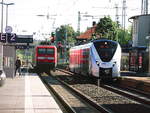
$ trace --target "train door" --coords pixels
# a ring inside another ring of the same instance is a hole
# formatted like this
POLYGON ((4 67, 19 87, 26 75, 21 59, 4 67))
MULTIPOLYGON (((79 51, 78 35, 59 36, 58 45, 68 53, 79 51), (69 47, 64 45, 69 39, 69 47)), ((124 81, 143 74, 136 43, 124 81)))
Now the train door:
POLYGON ((88 75, 89 73, 89 48, 85 48, 84 50, 83 48, 82 57, 82 72, 84 75, 88 75))

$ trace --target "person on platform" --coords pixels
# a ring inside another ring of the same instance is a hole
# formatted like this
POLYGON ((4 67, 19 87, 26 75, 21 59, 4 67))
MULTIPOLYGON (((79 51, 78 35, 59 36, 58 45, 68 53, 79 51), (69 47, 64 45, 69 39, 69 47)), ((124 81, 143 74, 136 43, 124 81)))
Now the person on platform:
POLYGON ((15 63, 16 68, 15 69, 15 76, 17 71, 18 71, 20 77, 21 73, 21 68, 20 70, 21 64, 21 60, 19 58, 18 56, 15 63))

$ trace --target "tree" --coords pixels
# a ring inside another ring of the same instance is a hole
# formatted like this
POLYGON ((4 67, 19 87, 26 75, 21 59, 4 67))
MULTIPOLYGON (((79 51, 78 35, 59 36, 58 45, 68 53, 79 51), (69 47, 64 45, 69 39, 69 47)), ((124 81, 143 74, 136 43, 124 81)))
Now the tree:
POLYGON ((73 28, 74 27, 72 27, 68 25, 64 25, 60 26, 60 28, 57 28, 56 31, 56 38, 57 42, 62 42, 62 44, 68 43, 69 44, 70 43, 74 43, 75 42, 75 38, 76 34, 73 28))
POLYGON ((118 31, 117 35, 118 33, 117 38, 118 36, 118 42, 122 45, 128 45, 129 43, 130 40, 131 42, 131 28, 129 28, 126 30, 125 30, 121 28, 119 28, 118 31))
POLYGON ((108 38, 108 39, 117 41, 122 45, 128 45, 130 40, 131 40, 131 28, 130 28, 126 30, 125 30, 122 28, 120 26, 117 22, 113 22, 110 17, 103 17, 105 18, 101 18, 96 27, 96 35, 98 35, 102 38, 108 38))
POLYGON ((109 16, 107 17, 101 18, 96 27, 96 35, 98 35, 102 38, 107 38, 111 40, 117 40, 117 30, 118 24, 117 23, 112 21, 110 17, 109 16))
POLYGON ((64 25, 60 26, 58 29, 57 27, 55 35, 56 37, 56 42, 58 49, 59 53, 59 57, 60 59, 64 57, 64 59, 68 59, 68 53, 69 55, 68 51, 70 47, 70 45, 75 43, 76 41, 75 37, 76 35, 75 31, 74 31, 73 27, 72 27, 69 25, 64 25))

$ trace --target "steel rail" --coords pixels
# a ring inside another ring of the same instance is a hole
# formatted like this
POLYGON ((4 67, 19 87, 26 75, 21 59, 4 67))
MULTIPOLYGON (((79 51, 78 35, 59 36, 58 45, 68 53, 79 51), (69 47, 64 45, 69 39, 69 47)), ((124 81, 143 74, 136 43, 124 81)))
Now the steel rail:
POLYGON ((47 83, 49 82, 45 82, 47 81, 43 79, 41 75, 39 75, 39 76, 41 80, 49 91, 53 93, 53 94, 58 100, 61 104, 61 106, 65 107, 62 109, 64 109, 69 113, 77 113, 73 110, 75 109, 71 109, 73 108, 65 101, 61 98, 61 97, 55 90, 52 86, 47 83))
POLYGON ((100 87, 102 87, 106 89, 116 93, 124 96, 139 102, 141 103, 149 106, 150 104, 150 99, 146 98, 148 97, 142 96, 139 94, 134 94, 130 92, 119 89, 118 88, 107 85, 103 85, 100 87))
MULTIPOLYGON (((143 94, 143 92, 139 92, 134 89, 128 89, 131 91, 125 91, 113 86, 113 87, 109 85, 101 84, 101 88, 102 87, 116 93, 122 95, 131 99, 137 101, 141 103, 149 106, 150 104, 150 99, 148 97, 150 96, 147 94, 143 94), (131 93, 132 91, 136 92, 136 94, 131 93)), ((56 69, 58 70, 68 74, 74 75, 75 74, 66 70, 60 69, 56 69)))
MULTIPOLYGON (((97 102, 95 102, 89 99, 91 99, 91 98, 84 95, 82 93, 70 86, 66 83, 60 80, 55 77, 52 76, 53 78, 60 82, 60 84, 61 84, 72 92, 83 100, 88 104, 94 108, 95 109, 96 109, 101 113, 112 113, 112 111, 110 111, 103 107, 97 104, 95 103, 97 102)), ((67 112, 70 113, 77 113, 75 109, 74 111, 74 107, 73 109, 69 104, 69 103, 66 102, 57 92, 58 91, 54 91, 56 90, 52 87, 51 86, 50 84, 46 82, 47 81, 43 79, 41 75, 40 77, 41 79, 47 87, 48 88, 50 88, 50 91, 54 92, 53 93, 60 102, 61 104, 65 106, 66 107, 64 107, 67 112)))
POLYGON ((62 84, 68 88, 77 95, 86 101, 95 108, 103 113, 112 113, 112 111, 107 110, 107 109, 100 105, 99 105, 95 102, 94 101, 94 100, 87 96, 82 93, 69 85, 66 83, 58 79, 57 78, 58 81, 62 83, 62 84))

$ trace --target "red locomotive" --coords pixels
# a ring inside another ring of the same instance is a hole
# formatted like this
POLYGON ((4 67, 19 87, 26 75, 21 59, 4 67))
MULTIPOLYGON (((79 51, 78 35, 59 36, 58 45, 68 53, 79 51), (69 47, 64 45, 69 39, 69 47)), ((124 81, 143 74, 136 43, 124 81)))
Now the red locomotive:
POLYGON ((57 50, 56 46, 52 45, 39 45, 41 46, 37 46, 36 49, 36 58, 35 56, 36 62, 36 67, 38 71, 44 71, 51 70, 55 70, 57 63, 57 50))

